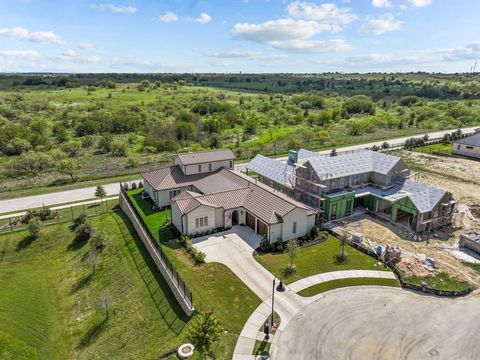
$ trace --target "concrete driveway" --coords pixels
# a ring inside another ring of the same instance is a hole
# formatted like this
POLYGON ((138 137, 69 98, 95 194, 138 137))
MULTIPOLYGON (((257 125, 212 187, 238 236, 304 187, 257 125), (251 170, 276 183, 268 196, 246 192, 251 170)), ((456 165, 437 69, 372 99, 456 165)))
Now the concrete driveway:
POLYGON ((475 296, 459 299, 445 299, 415 294, 401 289, 377 287, 356 287, 331 291, 304 308, 288 324, 281 335, 274 340, 275 350, 272 358, 278 360, 323 359, 327 360, 400 359, 436 359, 455 360, 480 359, 480 329, 479 312, 480 298, 475 296))

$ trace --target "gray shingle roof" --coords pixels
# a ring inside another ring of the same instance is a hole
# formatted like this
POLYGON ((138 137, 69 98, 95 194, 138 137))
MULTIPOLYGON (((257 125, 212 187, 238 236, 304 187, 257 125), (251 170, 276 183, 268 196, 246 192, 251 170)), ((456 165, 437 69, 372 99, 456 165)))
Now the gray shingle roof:
POLYGON ((372 186, 367 187, 355 190, 355 194, 358 195, 369 193, 393 202, 405 197, 409 197, 420 213, 425 213, 433 210, 438 204, 447 192, 446 191, 429 185, 408 180, 404 180, 404 181, 387 190, 372 186))
POLYGON ((289 165, 285 162, 281 162, 261 155, 257 155, 254 159, 251 160, 247 166, 248 169, 264 177, 274 181, 277 183, 285 185, 291 187, 293 184, 292 176, 294 171, 294 166, 289 165))
POLYGON ((460 144, 472 146, 480 146, 480 133, 478 133, 476 134, 465 138, 459 139, 454 141, 455 144, 460 144))
POLYGON ((218 161, 231 160, 235 160, 235 155, 231 150, 227 148, 228 149, 222 149, 210 151, 200 152, 195 152, 179 153, 174 155, 173 157, 177 157, 183 165, 188 165, 205 163, 218 161))
POLYGON ((304 159, 303 163, 309 162, 317 174, 323 179, 332 178, 336 178, 353 175, 371 172, 387 175, 390 171, 401 159, 400 157, 385 154, 367 150, 357 150, 355 152, 343 155, 334 156, 334 157, 318 155, 304 159))

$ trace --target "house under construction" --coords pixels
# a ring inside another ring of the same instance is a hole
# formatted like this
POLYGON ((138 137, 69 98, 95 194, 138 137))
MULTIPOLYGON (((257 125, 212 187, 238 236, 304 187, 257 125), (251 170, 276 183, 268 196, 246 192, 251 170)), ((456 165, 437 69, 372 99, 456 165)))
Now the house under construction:
POLYGON ((247 168, 257 174, 259 180, 274 188, 295 197, 301 201, 322 210, 324 221, 331 221, 352 215, 356 209, 365 209, 394 223, 406 226, 417 232, 422 232, 451 224, 456 204, 450 192, 410 180, 410 169, 400 157, 367 150, 359 150, 335 156, 323 155, 303 149, 297 152, 290 151, 289 160, 284 162, 258 155, 251 161, 247 168))

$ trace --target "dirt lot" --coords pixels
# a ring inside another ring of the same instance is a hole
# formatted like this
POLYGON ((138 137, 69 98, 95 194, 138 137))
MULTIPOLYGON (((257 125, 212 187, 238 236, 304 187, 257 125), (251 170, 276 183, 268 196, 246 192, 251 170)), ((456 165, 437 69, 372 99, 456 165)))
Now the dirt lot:
POLYGON ((457 201, 459 209, 471 208, 473 215, 478 217, 475 222, 466 214, 455 214, 454 223, 461 228, 450 228, 443 232, 438 231, 426 241, 417 242, 410 240, 410 232, 386 222, 361 215, 357 220, 346 225, 350 231, 363 234, 365 240, 369 239, 374 245, 399 245, 402 251, 402 261, 398 266, 408 274, 420 276, 427 276, 431 273, 422 264, 418 258, 425 255, 434 259, 439 267, 438 271, 445 272, 453 276, 460 276, 480 286, 480 275, 470 268, 463 265, 461 260, 453 256, 450 251, 457 248, 460 235, 468 230, 475 230, 480 231, 480 161, 441 157, 406 151, 401 151, 396 154, 403 156, 417 174, 414 179, 452 192, 453 196, 457 201))

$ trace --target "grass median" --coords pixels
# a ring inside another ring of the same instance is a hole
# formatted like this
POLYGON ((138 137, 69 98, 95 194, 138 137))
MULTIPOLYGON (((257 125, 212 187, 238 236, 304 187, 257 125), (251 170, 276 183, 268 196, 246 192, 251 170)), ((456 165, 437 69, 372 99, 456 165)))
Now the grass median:
POLYGON ((338 279, 325 282, 317 284, 302 290, 298 292, 298 295, 306 297, 314 296, 314 295, 331 290, 344 287, 361 286, 369 285, 398 287, 401 285, 397 279, 371 278, 347 278, 345 279, 338 279))

